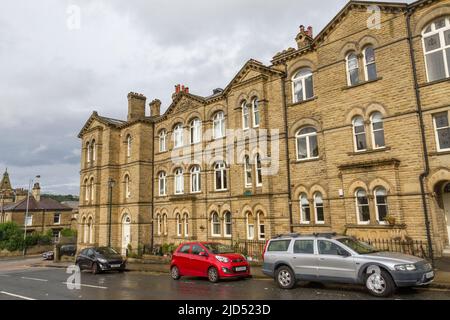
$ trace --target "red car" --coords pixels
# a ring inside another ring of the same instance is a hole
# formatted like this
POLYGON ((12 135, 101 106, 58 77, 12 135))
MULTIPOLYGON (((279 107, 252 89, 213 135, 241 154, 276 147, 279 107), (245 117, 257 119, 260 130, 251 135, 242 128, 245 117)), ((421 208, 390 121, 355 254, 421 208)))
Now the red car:
POLYGON ((171 275, 174 280, 179 280, 181 276, 207 277, 210 282, 217 283, 220 279, 231 278, 245 278, 250 277, 250 267, 247 261, 243 255, 234 253, 231 247, 217 243, 197 242, 181 244, 174 253, 172 257, 171 266, 171 275))

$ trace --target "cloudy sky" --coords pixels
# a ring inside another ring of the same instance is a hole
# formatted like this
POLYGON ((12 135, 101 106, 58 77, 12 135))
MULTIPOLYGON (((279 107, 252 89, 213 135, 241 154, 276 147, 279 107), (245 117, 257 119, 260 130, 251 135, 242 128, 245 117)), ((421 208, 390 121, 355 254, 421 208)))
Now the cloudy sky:
POLYGON ((159 98, 163 103, 163 108, 168 107, 175 83, 188 84, 192 93, 208 96, 213 88, 225 86, 248 59, 253 58, 268 64, 275 53, 295 45, 294 39, 301 24, 313 26, 316 35, 345 4, 347 0, 191 0, 187 1, 111 0, 2 0, 0 15, 0 171, 7 167, 14 187, 26 187, 30 178, 41 174, 44 192, 79 194, 80 142, 76 136, 94 109, 104 116, 125 119, 127 111, 126 93, 133 91, 145 94, 149 100, 159 98))

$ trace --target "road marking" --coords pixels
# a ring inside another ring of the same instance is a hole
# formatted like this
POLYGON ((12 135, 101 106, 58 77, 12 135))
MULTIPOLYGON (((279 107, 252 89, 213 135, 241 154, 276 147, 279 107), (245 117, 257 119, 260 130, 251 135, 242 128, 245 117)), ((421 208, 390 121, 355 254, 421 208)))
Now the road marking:
POLYGON ((0 273, 0 277, 11 277, 8 275, 1 275, 0 273))
POLYGON ((48 280, 44 279, 33 278, 27 277, 21 277, 21 279, 28 280, 37 281, 44 282, 48 282, 48 280))
MULTIPOLYGON (((107 287, 99 286, 91 285, 83 284, 79 284, 80 286, 93 288, 102 289, 108 289, 107 287)), ((62 282, 62 284, 69 285, 74 285, 74 286, 77 284, 65 282, 62 282)))
POLYGON ((32 298, 31 298, 15 294, 6 292, 4 291, 0 291, 0 293, 6 295, 25 300, 37 300, 32 298))

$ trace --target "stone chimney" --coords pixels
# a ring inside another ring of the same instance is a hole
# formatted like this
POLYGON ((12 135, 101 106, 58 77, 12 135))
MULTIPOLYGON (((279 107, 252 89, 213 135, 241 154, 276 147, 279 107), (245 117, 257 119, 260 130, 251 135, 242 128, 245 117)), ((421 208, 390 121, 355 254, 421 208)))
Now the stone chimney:
POLYGON ((159 116, 160 116, 160 112, 161 102, 159 99, 155 99, 149 104, 150 108, 150 116, 154 117, 159 116))
POLYGON ((127 118, 128 122, 137 120, 145 117, 146 98, 144 95, 132 92, 130 92, 127 97, 128 97, 128 116, 127 118))
POLYGON ((299 49, 309 46, 313 41, 313 29, 310 25, 306 30, 305 27, 306 26, 301 25, 300 27, 300 31, 296 37, 295 39, 297 43, 299 49))
POLYGON ((37 202, 39 202, 41 198, 41 190, 39 181, 36 181, 34 184, 32 191, 32 194, 34 198, 37 202))

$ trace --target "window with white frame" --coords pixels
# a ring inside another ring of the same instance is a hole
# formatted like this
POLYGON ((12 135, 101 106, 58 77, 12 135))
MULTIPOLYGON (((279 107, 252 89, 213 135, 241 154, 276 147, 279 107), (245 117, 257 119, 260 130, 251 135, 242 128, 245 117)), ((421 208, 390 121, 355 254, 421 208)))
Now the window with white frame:
POLYGON ((199 166, 195 166, 191 168, 191 193, 197 193, 201 192, 201 170, 199 166))
POLYGON ((96 142, 94 139, 91 144, 92 152, 92 161, 95 162, 97 157, 96 152, 96 142))
POLYGON ((256 128, 260 126, 260 109, 259 105, 258 98, 254 97, 252 101, 253 119, 253 127, 256 128))
POLYGON ((224 236, 227 237, 231 237, 232 235, 232 216, 231 212, 225 212, 224 217, 224 236))
POLYGON ((177 232, 177 236, 180 237, 182 236, 182 228, 183 228, 180 214, 177 214, 176 217, 177 232))
POLYGON ((161 130, 159 134, 159 152, 166 152, 167 150, 167 132, 165 130, 161 130))
POLYGON ((445 17, 441 17, 432 22, 422 33, 424 51, 426 64, 427 76, 429 82, 440 80, 450 77, 450 16, 445 17))
POLYGON ((443 113, 440 113, 433 116, 435 131, 436 142, 438 151, 446 151, 450 150, 450 130, 448 114, 447 112, 443 113))
POLYGON ((168 214, 163 214, 162 220, 163 222, 163 231, 164 235, 167 235, 168 233, 167 215, 168 214))
POLYGON ((211 235, 215 237, 220 237, 221 235, 221 226, 219 214, 217 212, 213 212, 211 216, 211 235))
POLYGON ((218 191, 222 191, 227 190, 227 175, 226 164, 223 162, 219 162, 215 164, 215 190, 218 191))
POLYGON ((125 178, 125 195, 126 199, 129 199, 131 196, 130 183, 130 179, 129 175, 126 175, 125 178))
POLYGON ((91 161, 91 149, 90 144, 91 143, 87 142, 86 147, 86 162, 89 164, 91 161))
POLYGON ((189 236, 189 216, 186 212, 183 216, 184 233, 184 236, 187 237, 189 236))
POLYGON ((61 236, 61 230, 55 229, 53 230, 52 231, 52 236, 55 242, 59 242, 59 240, 61 236))
POLYGON ((33 214, 29 213, 27 214, 29 215, 25 215, 25 225, 28 226, 32 226, 33 224, 33 214))
POLYGON ((247 104, 247 101, 243 101, 242 104, 242 118, 243 128, 244 130, 249 129, 250 125, 250 119, 249 108, 247 104))
POLYGON ((306 193, 302 193, 300 196, 300 223, 303 224, 310 224, 311 220, 311 216, 310 207, 309 201, 306 193))
POLYGON ((318 141, 317 136, 317 130, 312 127, 307 127, 297 132, 296 137, 297 159, 298 160, 314 159, 319 157, 318 141))
POLYGON ((190 143, 193 144, 199 143, 201 141, 202 131, 202 123, 200 119, 196 118, 197 119, 192 120, 190 124, 190 143))
POLYGON ((367 150, 367 143, 366 138, 365 123, 363 117, 359 116, 358 116, 353 119, 353 129, 354 139, 355 151, 363 151, 367 150))
POLYGON ((315 223, 318 224, 323 224, 325 223, 324 210, 324 206, 323 197, 321 193, 320 192, 316 192, 314 195, 314 203, 315 219, 315 223))
POLYGON ((256 184, 258 187, 262 186, 263 182, 262 181, 262 165, 260 153, 255 156, 255 168, 256 184))
POLYGON ((292 87, 293 93, 293 102, 296 103, 310 99, 314 97, 313 80, 313 74, 311 69, 307 68, 303 68, 296 73, 292 79, 293 89, 292 87))
POLYGON ((61 213, 55 213, 53 217, 53 222, 56 226, 57 225, 61 224, 61 213))
POLYGON ((365 48, 363 52, 365 69, 365 77, 366 81, 370 81, 378 79, 377 78, 377 73, 375 57, 375 51, 373 47, 369 46, 365 48))
POLYGON ((159 196, 166 196, 167 194, 167 176, 165 172, 160 172, 159 175, 159 196))
POLYGON ((374 192, 375 203, 376 211, 376 218, 379 223, 384 224, 385 220, 389 213, 388 211, 387 194, 386 189, 382 187, 377 187, 374 192))
POLYGON ((157 234, 160 235, 162 234, 162 226, 161 215, 159 214, 157 214, 157 234))
POLYGON ((348 54, 346 58, 347 74, 348 85, 351 86, 355 85, 359 83, 359 63, 357 54, 354 52, 348 54))
POLYGON ((258 239, 260 240, 264 240, 265 238, 265 217, 263 213, 261 212, 260 211, 257 215, 258 219, 258 239))
POLYGON ((126 141, 127 145, 127 157, 131 157, 132 140, 131 135, 127 135, 126 141))
POLYGON ((255 236, 255 226, 254 219, 253 215, 249 212, 248 211, 246 219, 247 221, 247 239, 250 240, 254 240, 255 236))
POLYGON ((175 170, 175 194, 179 195, 184 193, 184 173, 182 169, 180 168, 179 168, 175 170))
POLYGON ((380 112, 376 112, 372 114, 370 119, 371 123, 372 133, 372 138, 373 148, 376 149, 384 148, 385 146, 384 125, 383 117, 381 113, 380 112))
POLYGON ((247 188, 252 187, 252 167, 250 163, 250 158, 247 154, 244 159, 244 171, 245 187, 247 188))
POLYGON ((224 112, 221 111, 216 113, 213 119, 213 127, 214 139, 219 139, 225 137, 225 117, 224 112))
POLYGON ((370 215, 369 202, 366 191, 365 190, 360 188, 361 189, 357 189, 355 194, 356 198, 357 216, 358 225, 359 224, 369 224, 370 222, 370 215))
POLYGON ((184 143, 183 131, 183 127, 182 124, 177 124, 174 128, 173 134, 174 136, 174 147, 177 148, 183 147, 184 143))

